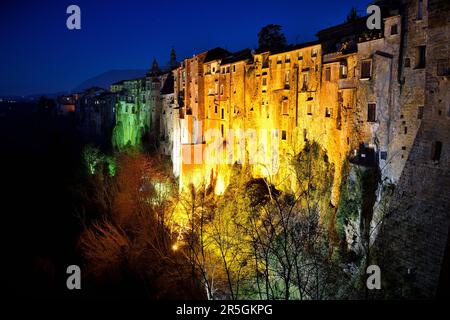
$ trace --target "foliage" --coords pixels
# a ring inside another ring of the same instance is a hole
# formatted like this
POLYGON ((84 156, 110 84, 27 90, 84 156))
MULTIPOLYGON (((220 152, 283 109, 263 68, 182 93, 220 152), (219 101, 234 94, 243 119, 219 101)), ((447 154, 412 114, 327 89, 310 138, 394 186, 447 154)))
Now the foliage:
POLYGON ((230 182, 222 197, 215 197, 208 187, 202 186, 197 189, 191 186, 188 199, 183 200, 183 210, 189 218, 189 227, 185 230, 184 237, 186 245, 181 249, 189 259, 194 272, 202 282, 210 299, 320 299, 336 297, 336 289, 344 277, 338 265, 331 259, 333 250, 328 237, 328 233, 321 220, 330 210, 331 185, 333 177, 334 167, 329 163, 325 152, 317 143, 307 144, 304 150, 293 159, 291 166, 298 181, 298 190, 292 193, 280 191, 266 179, 252 177, 247 166, 234 165, 230 182))
POLYGON ((136 152, 118 154, 117 162, 117 173, 115 177, 109 177, 108 173, 97 173, 90 177, 94 185, 92 199, 101 213, 100 217, 91 221, 84 221, 85 228, 79 239, 79 247, 85 259, 85 269, 89 280, 101 288, 106 283, 114 283, 116 288, 125 288, 122 294, 126 294, 128 288, 134 292, 141 292, 151 298, 185 298, 202 297, 202 293, 195 284, 199 281, 193 282, 184 257, 177 254, 172 248, 173 241, 171 233, 164 222, 170 196, 166 193, 161 194, 154 184, 163 183, 171 184, 172 179, 167 173, 164 162, 158 157, 151 158, 136 152))
POLYGON ((266 51, 275 51, 283 49, 287 46, 287 41, 285 36, 282 32, 282 28, 280 25, 270 24, 262 28, 258 34, 258 42, 259 46, 258 50, 263 52, 266 51))
POLYGON ((354 22, 360 18, 360 15, 358 13, 356 8, 354 7, 353 6, 347 16, 346 20, 347 24, 349 22, 354 22))
POLYGON ((116 160, 114 156, 109 156, 102 153, 99 149, 92 146, 88 146, 83 149, 82 158, 87 171, 91 175, 95 175, 97 171, 103 172, 105 169, 110 176, 114 176, 116 173, 116 160))

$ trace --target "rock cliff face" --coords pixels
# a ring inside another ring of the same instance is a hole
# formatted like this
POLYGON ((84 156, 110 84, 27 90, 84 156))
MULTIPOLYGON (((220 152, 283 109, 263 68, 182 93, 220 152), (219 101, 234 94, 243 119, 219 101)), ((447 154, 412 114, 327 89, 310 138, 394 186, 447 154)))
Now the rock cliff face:
MULTIPOLYGON (((387 289, 395 295, 407 291, 409 296, 430 298, 436 295, 439 284, 439 278, 448 278, 448 270, 441 269, 448 241, 450 221, 450 84, 448 63, 450 54, 450 5, 449 1, 428 0, 428 12, 418 21, 416 1, 410 3, 406 24, 412 35, 419 30, 423 35, 419 37, 408 36, 409 44, 404 56, 409 55, 415 46, 418 51, 420 46, 426 46, 426 64, 420 71, 422 80, 415 85, 424 87, 424 101, 423 116, 404 168, 401 175, 379 239, 379 247, 389 248, 391 253, 390 262, 395 261, 394 266, 390 266, 389 270, 400 286, 396 288, 392 285, 387 289)), ((406 105, 407 112, 410 106, 406 105)), ((406 74, 413 71, 405 71, 406 74)))

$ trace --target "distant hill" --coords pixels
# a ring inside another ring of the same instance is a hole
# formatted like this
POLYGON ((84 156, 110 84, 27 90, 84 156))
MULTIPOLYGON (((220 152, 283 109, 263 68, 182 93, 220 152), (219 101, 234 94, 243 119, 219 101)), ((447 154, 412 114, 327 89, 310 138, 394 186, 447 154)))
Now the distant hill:
POLYGON ((82 83, 73 89, 72 92, 76 92, 85 90, 92 87, 99 87, 107 89, 113 83, 123 80, 136 78, 140 77, 145 76, 147 70, 112 70, 103 73, 97 76, 87 80, 82 83))

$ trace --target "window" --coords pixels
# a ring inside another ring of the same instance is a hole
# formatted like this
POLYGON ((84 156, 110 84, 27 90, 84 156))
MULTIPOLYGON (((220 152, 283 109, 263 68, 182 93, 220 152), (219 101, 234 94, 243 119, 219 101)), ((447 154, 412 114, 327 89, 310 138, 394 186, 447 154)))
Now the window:
POLYGON ((328 67, 325 70, 325 80, 327 81, 331 81, 331 69, 332 68, 328 67))
POLYGON ((398 33, 398 26, 397 24, 393 24, 391 27, 391 31, 390 32, 391 36, 399 34, 398 33))
POLYGON ((418 120, 423 119, 424 106, 419 106, 418 109, 418 113, 417 118, 420 119, 418 120))
POLYGON ((385 151, 381 151, 380 156, 381 160, 387 160, 387 152, 385 151))
POLYGON ((328 107, 326 107, 325 110, 325 117, 329 118, 332 117, 332 109, 328 107))
POLYGON ((289 106, 288 99, 284 99, 282 102, 282 114, 284 115, 288 115, 289 113, 289 106))
POLYGON ((206 70, 207 74, 211 73, 211 65, 207 65, 207 72, 206 70))
POLYGON ((308 140, 307 134, 308 134, 307 130, 305 127, 303 130, 303 137, 305 142, 309 141, 308 140))
POLYGON ((280 57, 278 57, 277 62, 278 66, 280 64, 282 64, 282 58, 280 57))
POLYGON ((317 48, 313 48, 311 52, 311 57, 316 57, 317 55, 317 48))
POLYGON ((226 71, 226 73, 230 73, 230 66, 227 66, 226 71))
POLYGON ((303 54, 300 52, 298 56, 298 60, 300 61, 303 60, 303 54))
POLYGON ((302 89, 306 91, 308 88, 308 73, 303 73, 303 82, 302 89))
POLYGON ((442 59, 437 61, 437 75, 440 76, 449 76, 450 74, 449 60, 447 59, 442 59))
POLYGON ((418 46, 416 49, 416 69, 418 69, 425 68, 426 64, 426 46, 418 46))
POLYGON ((367 121, 370 122, 375 122, 376 120, 376 104, 371 103, 369 104, 368 105, 368 116, 367 121))
POLYGON ((282 140, 287 140, 287 132, 284 130, 282 130, 282 140))
POLYGON ((194 144, 198 143, 197 142, 198 134, 198 122, 196 118, 197 117, 193 117, 193 128, 192 139, 194 144))
POLYGON ((404 66, 405 68, 409 68, 411 65, 410 58, 405 58, 404 66))
POLYGON ((262 84, 263 86, 267 86, 267 78, 263 78, 262 80, 262 84))
POLYGON ((220 88, 220 95, 223 95, 224 93, 224 85, 221 85, 220 88))
POLYGON ((215 111, 214 111, 217 115, 218 108, 216 104, 214 108, 215 111))
POLYGON ((286 71, 285 74, 285 84, 288 85, 289 85, 290 81, 290 71, 286 71))
POLYGON ((224 136, 224 126, 225 125, 221 124, 221 133, 222 139, 224 136))
POLYGON ((215 91, 214 89, 216 96, 218 93, 218 83, 215 83, 215 91))
POLYGON ((233 65, 233 72, 236 72, 236 65, 233 65))
POLYGON ((313 105, 309 104, 307 106, 307 115, 312 115, 312 106, 313 105))
POLYGON ((361 61, 361 79, 369 79, 371 78, 372 66, 372 62, 371 60, 361 61))
POLYGON ((340 67, 340 79, 345 79, 347 78, 348 70, 347 65, 345 64, 341 64, 340 67))
POLYGON ((423 0, 418 0, 417 13, 417 20, 422 20, 423 18, 423 0))
POLYGON ((188 115, 192 115, 192 108, 188 107, 187 106, 186 114, 188 115))
POLYGON ((406 126, 404 128, 404 134, 407 134, 408 130, 406 126))
POLYGON ((442 142, 440 141, 434 141, 432 145, 432 149, 431 160, 434 161, 439 161, 441 156, 442 148, 442 142))
POLYGON ((450 103, 447 108, 447 117, 450 118, 450 103))
POLYGON ((290 63, 290 57, 291 56, 287 55, 286 54, 285 63, 290 63))
POLYGON ((221 112, 221 119, 224 119, 224 110, 222 107, 221 112))

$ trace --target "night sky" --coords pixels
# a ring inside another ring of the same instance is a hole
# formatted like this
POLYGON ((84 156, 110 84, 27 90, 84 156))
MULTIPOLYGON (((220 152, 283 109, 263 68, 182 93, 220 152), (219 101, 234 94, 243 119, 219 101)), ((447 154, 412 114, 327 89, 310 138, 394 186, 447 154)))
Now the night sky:
POLYGON ((257 46, 257 34, 261 27, 270 23, 281 24, 289 43, 299 43, 315 39, 315 34, 318 30, 343 22, 351 7, 355 6, 362 15, 370 0, 346 0, 248 1, 242 0, 222 1, 120 0, 41 0, 37 1, 11 0, 2 0, 0 6, 0 95, 20 95, 39 94, 70 90, 85 80, 112 69, 149 69, 154 56, 160 64, 168 63, 170 48, 174 47, 178 55, 178 60, 217 46, 233 51, 248 47, 253 48, 257 46), (70 31, 66 27, 66 9, 71 3, 81 7, 81 30, 70 31))

